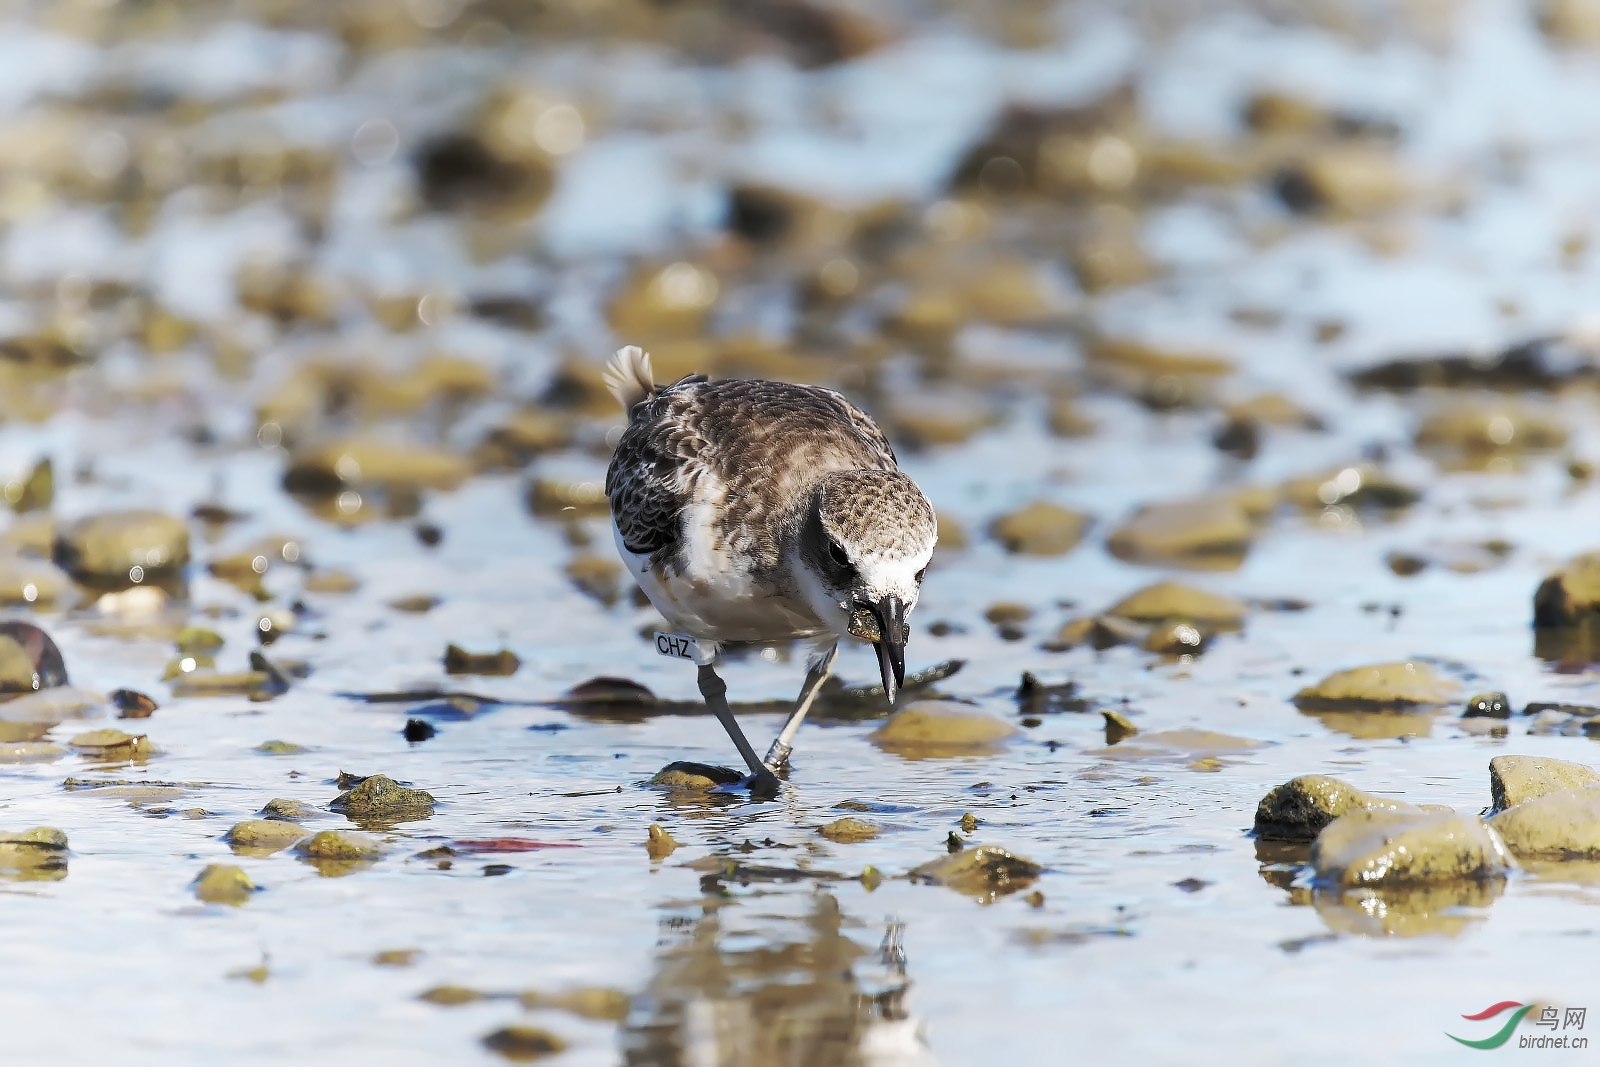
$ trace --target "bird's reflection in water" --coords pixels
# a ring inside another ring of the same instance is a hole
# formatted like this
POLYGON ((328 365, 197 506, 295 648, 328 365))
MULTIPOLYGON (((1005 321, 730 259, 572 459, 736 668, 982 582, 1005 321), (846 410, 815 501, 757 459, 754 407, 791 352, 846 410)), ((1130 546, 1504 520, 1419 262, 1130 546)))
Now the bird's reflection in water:
POLYGON ((760 914, 728 901, 710 900, 694 905, 697 912, 666 920, 655 974, 639 998, 621 1037, 625 1064, 634 1067, 930 1067, 936 1063, 923 1038, 920 1024, 907 1016, 904 1000, 908 988, 902 924, 890 921, 876 954, 848 935, 846 929, 865 931, 863 925, 844 914, 833 894, 820 890, 810 896, 806 915, 797 919, 760 914), (760 932, 735 927, 741 916, 760 923, 760 932))

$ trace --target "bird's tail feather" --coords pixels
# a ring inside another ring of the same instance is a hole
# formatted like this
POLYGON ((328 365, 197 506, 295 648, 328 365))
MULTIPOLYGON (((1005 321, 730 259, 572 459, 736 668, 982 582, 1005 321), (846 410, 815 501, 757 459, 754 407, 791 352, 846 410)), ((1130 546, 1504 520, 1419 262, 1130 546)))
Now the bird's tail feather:
POLYGON ((637 404, 649 398, 656 391, 650 355, 638 346, 630 345, 619 349, 603 372, 603 380, 608 390, 629 414, 637 404))

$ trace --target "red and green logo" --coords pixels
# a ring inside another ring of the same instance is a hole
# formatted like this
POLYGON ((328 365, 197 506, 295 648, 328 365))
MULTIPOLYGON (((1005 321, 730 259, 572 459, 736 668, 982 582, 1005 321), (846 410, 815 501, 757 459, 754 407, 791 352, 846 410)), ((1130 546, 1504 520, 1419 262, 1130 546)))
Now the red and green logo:
POLYGON ((1450 1034, 1445 1034, 1463 1045, 1478 1049, 1494 1049, 1506 1044, 1513 1032, 1526 1014, 1531 1011, 1534 1005, 1510 1001, 1502 1001, 1474 1014, 1463 1015, 1462 1018, 1472 1021, 1483 1021, 1494 1017, 1508 1010, 1515 1009, 1510 1017, 1497 1032, 1488 1037, 1476 1040, 1471 1040, 1450 1034))

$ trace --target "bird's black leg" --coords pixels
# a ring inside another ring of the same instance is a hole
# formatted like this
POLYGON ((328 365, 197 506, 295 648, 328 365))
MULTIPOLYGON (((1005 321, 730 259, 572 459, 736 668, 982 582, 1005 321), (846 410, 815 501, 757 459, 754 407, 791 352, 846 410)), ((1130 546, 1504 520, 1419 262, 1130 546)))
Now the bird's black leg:
POLYGON ((830 674, 838 646, 835 642, 809 669, 794 708, 778 737, 771 746, 764 762, 767 768, 776 771, 785 766, 793 749, 793 741, 819 690, 830 674))
POLYGON ((698 684, 706 703, 721 723, 751 771, 750 788, 752 795, 774 796, 779 788, 778 779, 760 760, 736 721, 726 699, 726 684, 715 671, 712 664, 707 663, 699 666, 698 684))

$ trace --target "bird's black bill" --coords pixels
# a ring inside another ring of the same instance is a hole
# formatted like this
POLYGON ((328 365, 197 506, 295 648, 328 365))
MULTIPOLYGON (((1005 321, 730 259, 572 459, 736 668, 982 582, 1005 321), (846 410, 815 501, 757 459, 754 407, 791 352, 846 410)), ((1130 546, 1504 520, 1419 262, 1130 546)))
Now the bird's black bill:
POLYGON ((887 700, 892 706, 904 681, 904 649, 906 638, 905 609, 903 602, 898 597, 888 596, 872 606, 872 612, 877 621, 881 636, 876 644, 882 680, 887 700))

